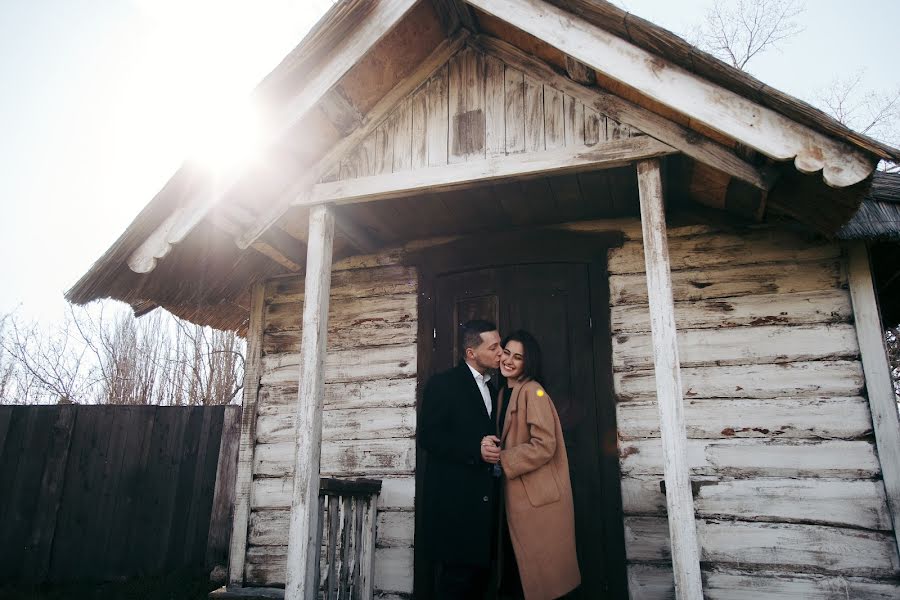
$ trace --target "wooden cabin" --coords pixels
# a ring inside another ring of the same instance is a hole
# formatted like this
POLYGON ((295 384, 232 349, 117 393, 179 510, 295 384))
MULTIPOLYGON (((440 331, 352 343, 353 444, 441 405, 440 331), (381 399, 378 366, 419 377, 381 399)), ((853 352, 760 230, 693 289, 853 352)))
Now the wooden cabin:
POLYGON ((692 47, 671 33, 605 2, 586 0, 346 0, 338 3, 255 91, 270 123, 264 159, 222 182, 186 163, 67 296, 76 304, 112 297, 130 303, 138 316, 160 306, 195 323, 242 331, 249 344, 228 591, 278 587, 289 600, 316 596, 319 477, 379 479, 372 587, 377 598, 429 598, 429 559, 416 551, 417 522, 423 504, 417 483, 428 461, 415 442, 417 405, 425 380, 456 361, 455 324, 479 316, 535 332, 547 355, 548 386, 562 418, 571 464, 584 599, 900 598, 900 432, 864 232, 849 227, 869 200, 878 161, 900 159, 900 153, 692 47))

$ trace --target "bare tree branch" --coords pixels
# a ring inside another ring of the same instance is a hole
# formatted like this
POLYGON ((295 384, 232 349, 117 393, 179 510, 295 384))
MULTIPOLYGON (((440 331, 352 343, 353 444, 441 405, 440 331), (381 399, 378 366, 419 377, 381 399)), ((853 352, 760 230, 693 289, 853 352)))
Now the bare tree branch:
POLYGON ((800 33, 803 29, 796 19, 804 12, 805 7, 801 0, 741 0, 737 2, 721 0, 716 0, 712 7, 707 11, 704 22, 700 27, 698 34, 698 44, 711 53, 738 68, 744 70, 752 59, 767 50, 778 48, 782 42, 800 33))

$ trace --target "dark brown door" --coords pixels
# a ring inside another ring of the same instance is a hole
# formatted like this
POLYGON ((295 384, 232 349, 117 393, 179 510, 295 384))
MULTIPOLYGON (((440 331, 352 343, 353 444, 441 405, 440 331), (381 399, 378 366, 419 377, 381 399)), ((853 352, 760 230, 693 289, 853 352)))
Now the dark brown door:
MULTIPOLYGON (((456 338, 458 324, 477 317, 498 323, 502 335, 521 328, 532 332, 540 343, 544 360, 545 385, 555 404, 561 419, 569 459, 575 505, 577 546, 583 581, 582 588, 572 597, 589 598, 619 597, 624 576, 624 558, 608 551, 609 528, 621 532, 621 512, 613 507, 620 504, 607 494, 619 494, 618 472, 603 472, 601 440, 615 429, 614 423, 603 423, 610 410, 597 410, 603 402, 611 406, 610 398, 599 398, 595 375, 597 369, 610 370, 608 347, 608 316, 591 320, 591 270, 587 264, 573 263, 528 264, 472 270, 439 276, 435 282, 434 348, 432 370, 438 372, 456 365, 460 356, 456 338), (603 485, 611 476, 615 485, 603 485), (605 340, 605 344, 596 344, 598 337, 605 340)), ((593 289, 606 289, 604 282, 594 282, 593 289)))

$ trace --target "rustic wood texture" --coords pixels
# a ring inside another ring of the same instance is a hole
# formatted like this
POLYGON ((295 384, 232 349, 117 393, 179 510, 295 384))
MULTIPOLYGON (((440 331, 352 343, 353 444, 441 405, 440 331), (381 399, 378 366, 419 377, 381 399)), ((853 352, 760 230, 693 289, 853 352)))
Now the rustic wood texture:
POLYGON ((569 12, 538 0, 466 0, 469 4, 539 39, 544 43, 582 62, 614 80, 625 84, 643 96, 672 109, 708 128, 716 130, 777 160, 792 160, 799 171, 806 173, 822 171, 823 178, 830 186, 843 187, 857 183, 870 175, 877 161, 863 151, 819 133, 749 99, 697 76, 662 57, 653 54, 569 12))
MULTIPOLYGON (((654 368, 665 473, 668 528, 672 541, 672 557, 674 576, 680 600, 703 600, 697 533, 689 479, 679 352, 676 334, 669 251, 667 241, 665 214, 660 165, 657 160, 640 161, 637 166, 646 271, 652 338, 648 349, 653 356, 649 366, 654 368)), ((621 350, 613 347, 614 369, 617 362, 625 363, 621 350)), ((626 556, 630 553, 626 529, 626 556)))
POLYGON ((327 342, 327 323, 329 308, 334 232, 334 218, 330 208, 322 204, 310 210, 308 253, 306 264, 305 289, 302 317, 302 334, 300 347, 299 382, 292 461, 294 474, 290 518, 285 595, 286 600, 316 600, 318 592, 316 573, 318 566, 318 548, 315 541, 321 526, 317 505, 319 495, 320 461, 322 446, 322 420, 327 342))
POLYGON ((5 423, 0 450, 0 545, 0 578, 6 581, 102 580, 162 574, 178 569, 204 570, 210 541, 221 540, 217 553, 226 552, 230 520, 211 520, 220 446, 231 444, 224 437, 236 437, 222 430, 227 407, 75 406, 0 406, 0 423, 5 423))
MULTIPOLYGON (((338 179, 344 181, 366 176, 399 172, 423 167, 448 165, 525 152, 539 152, 563 148, 584 148, 601 142, 643 134, 638 130, 624 125, 593 110, 588 114, 582 101, 572 97, 548 82, 544 72, 537 75, 510 66, 500 58, 473 46, 467 46, 451 57, 449 61, 406 98, 398 100, 396 106, 384 116, 376 131, 367 137, 367 143, 376 149, 375 171, 356 168, 360 149, 350 148, 346 156, 339 159, 341 166, 338 179), (598 121, 602 126, 602 133, 586 141, 586 128, 596 132, 598 121), (614 134, 607 135, 607 119, 614 134)), ((322 178, 320 182, 335 181, 322 178)))
MULTIPOLYGON (((362 544, 372 511, 377 510, 378 538, 370 538, 375 545, 375 571, 364 578, 364 557, 345 566, 342 542, 347 522, 342 511, 339 521, 338 548, 331 562, 323 555, 321 578, 324 590, 331 580, 338 591, 359 567, 361 581, 368 582, 378 594, 408 593, 411 587, 415 478, 417 276, 414 269, 397 265, 396 254, 361 257, 334 265, 327 330, 328 350, 325 360, 320 471, 325 476, 349 477, 354 476, 374 477, 384 482, 376 505, 353 507, 354 520, 359 512, 359 534, 352 520, 346 535, 362 544), (329 564, 336 569, 329 580, 329 564)), ((248 553, 244 569, 249 585, 282 585, 284 581, 284 553, 293 479, 292 449, 294 441, 300 357, 299 349, 302 332, 300 309, 305 299, 304 282, 298 277, 271 280, 266 287, 265 325, 262 342, 264 366, 258 403, 252 513, 248 533, 248 553), (270 562, 273 551, 279 557, 274 563, 270 562)), ((331 523, 326 509, 325 523, 331 523)), ((326 525, 325 542, 330 532, 326 525)))
POLYGON ((262 363, 262 341, 264 328, 265 288, 264 284, 256 284, 253 288, 251 294, 250 321, 247 334, 247 353, 245 361, 240 440, 235 488, 235 498, 228 571, 229 585, 240 587, 243 583, 247 533, 251 504, 251 489, 255 442, 255 432, 262 363))
POLYGON ((882 474, 894 527, 895 541, 900 549, 900 468, 900 421, 898 417, 898 407, 884 341, 884 336, 867 248, 864 242, 858 241, 848 246, 848 276, 859 346, 862 351, 861 358, 866 380, 866 390, 871 408, 875 438, 882 467, 882 474))
POLYGON ((230 406, 225 409, 218 460, 209 538, 207 546, 206 565, 210 569, 217 565, 227 565, 228 552, 230 545, 230 537, 235 499, 235 490, 241 426, 241 407, 230 406))
MULTIPOLYGON (((896 548, 887 548, 884 540, 894 540, 894 530, 882 476, 883 462, 872 440, 874 428, 863 371, 855 309, 847 283, 848 267, 837 244, 790 231, 758 227, 746 229, 673 230, 668 240, 671 263, 689 465, 704 574, 705 597, 741 598, 743 584, 753 584, 748 597, 827 597, 828 577, 848 578, 839 590, 856 589, 859 598, 891 597, 897 590, 895 578, 896 548), (845 552, 868 552, 882 563, 863 565, 845 552), (716 577, 715 573, 736 568, 735 575, 716 577), (753 542, 759 536, 782 540, 753 542), (726 520, 732 522, 734 528, 725 534, 726 520)), ((645 258, 640 234, 631 233, 623 246, 610 251, 610 311, 623 505, 626 521, 631 598, 675 598, 673 571, 658 564, 671 560, 665 523, 667 495, 661 487, 664 471, 644 268, 645 258), (641 520, 652 514, 657 521, 641 520)))

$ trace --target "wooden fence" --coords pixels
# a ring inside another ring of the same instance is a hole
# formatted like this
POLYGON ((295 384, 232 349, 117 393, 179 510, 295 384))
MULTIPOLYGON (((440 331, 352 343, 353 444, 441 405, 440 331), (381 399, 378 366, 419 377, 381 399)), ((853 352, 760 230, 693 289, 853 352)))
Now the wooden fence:
POLYGON ((226 564, 226 559, 241 407, 70 406, 0 406, 0 580, 53 581, 89 581, 158 574, 185 569, 202 572, 213 564, 226 564))

